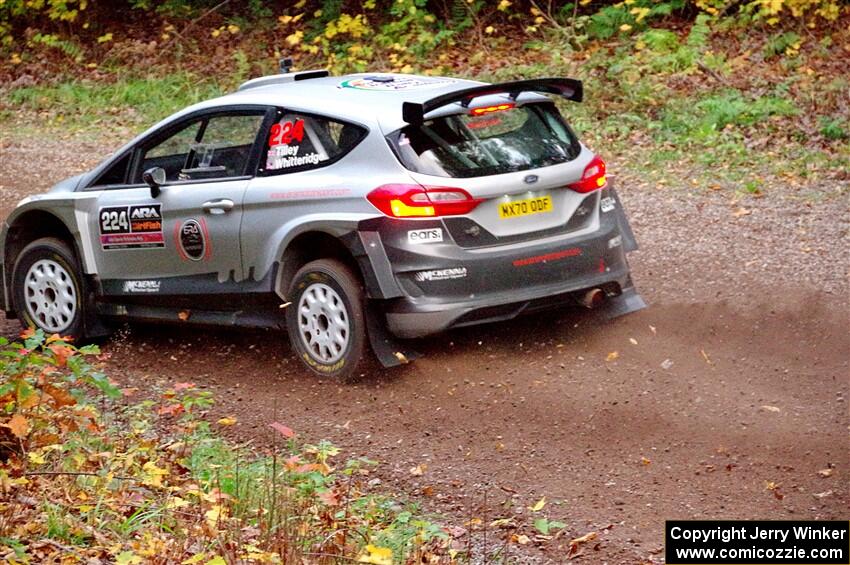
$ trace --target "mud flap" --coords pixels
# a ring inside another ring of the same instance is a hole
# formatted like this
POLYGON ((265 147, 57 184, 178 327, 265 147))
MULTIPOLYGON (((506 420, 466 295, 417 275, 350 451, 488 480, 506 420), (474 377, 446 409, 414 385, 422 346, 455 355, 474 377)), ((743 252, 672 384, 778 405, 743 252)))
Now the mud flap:
POLYGON ((606 318, 611 319, 625 315, 642 309, 647 307, 647 305, 634 286, 629 286, 624 288, 619 296, 608 298, 599 313, 606 318))
POLYGON ((369 303, 366 308, 367 328, 368 337, 373 352, 384 368, 394 367, 406 364, 420 357, 421 355, 400 342, 388 332, 380 311, 374 303, 369 303))

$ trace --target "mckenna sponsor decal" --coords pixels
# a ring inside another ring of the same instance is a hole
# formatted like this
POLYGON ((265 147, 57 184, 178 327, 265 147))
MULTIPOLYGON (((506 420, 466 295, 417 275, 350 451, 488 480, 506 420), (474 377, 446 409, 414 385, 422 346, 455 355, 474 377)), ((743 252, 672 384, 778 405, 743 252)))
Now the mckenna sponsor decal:
POLYGON ((158 293, 160 290, 161 281, 151 280, 126 280, 123 285, 123 292, 128 293, 158 293))
POLYGON ((413 244, 430 243, 443 242, 443 232, 441 228, 431 228, 433 229, 412 230, 407 232, 408 243, 413 244))
POLYGON ((467 267, 459 267, 457 268, 450 268, 437 270, 423 271, 417 272, 415 275, 415 279, 420 282, 427 282, 449 280, 463 278, 467 276, 467 267))

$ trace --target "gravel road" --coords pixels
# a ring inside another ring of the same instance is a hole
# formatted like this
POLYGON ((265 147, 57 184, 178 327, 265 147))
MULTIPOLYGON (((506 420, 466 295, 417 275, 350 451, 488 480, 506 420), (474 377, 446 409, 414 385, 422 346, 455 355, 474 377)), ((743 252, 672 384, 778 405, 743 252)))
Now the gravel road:
MULTIPOLYGON (((350 453, 379 460, 377 488, 411 497, 452 523, 510 517, 531 537, 533 518, 544 515, 567 523, 566 532, 548 541, 511 547, 517 562, 564 563, 569 539, 596 530, 600 537, 582 549, 581 563, 661 563, 665 518, 847 519, 850 502, 848 323, 848 186, 840 181, 805 187, 769 187, 762 198, 648 186, 615 159, 610 169, 621 171, 617 181, 642 249, 632 256, 635 280, 650 307, 640 312, 608 322, 587 311, 553 312, 500 324, 454 331, 414 343, 424 358, 399 370, 376 372, 349 386, 310 378, 292 357, 284 335, 272 332, 133 326, 105 344, 113 375, 129 386, 190 380, 216 393, 218 414, 235 415, 239 421, 230 434, 262 446, 272 442, 271 420, 284 422, 310 441, 329 438, 350 453), (544 510, 533 514, 528 507, 546 495, 544 510), (409 471, 420 464, 421 476, 409 471), (832 467, 829 478, 818 472, 832 467)), ((114 148, 104 141, 43 140, 11 133, 0 137, 0 207, 5 215, 20 197, 46 189, 51 183, 91 166, 114 148)), ((471 533, 477 543, 503 534, 490 529, 471 533)), ((17 332, 17 322, 8 321, 5 333, 17 332)))

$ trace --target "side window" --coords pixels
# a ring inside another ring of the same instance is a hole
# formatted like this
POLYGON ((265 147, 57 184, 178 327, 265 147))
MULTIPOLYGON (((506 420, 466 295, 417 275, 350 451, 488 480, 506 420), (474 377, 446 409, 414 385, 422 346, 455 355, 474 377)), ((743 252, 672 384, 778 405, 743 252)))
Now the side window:
POLYGON ((166 172, 166 180, 171 181, 211 179, 237 177, 245 174, 251 150, 262 123, 264 115, 263 111, 249 114, 227 115, 215 115, 202 118, 189 124, 177 132, 144 151, 137 175, 152 167, 162 167, 166 172))
MULTIPOLYGON (((189 124, 156 145, 148 149, 144 154, 138 175, 140 176, 142 172, 153 167, 162 167, 166 172, 166 180, 171 181, 179 180, 180 173, 185 168, 192 146, 196 143, 203 122, 199 120, 189 124)), ((141 178, 135 180, 140 183, 141 178)))
POLYGON ((299 171, 323 166, 339 159, 357 145, 366 135, 366 130, 358 125, 341 122, 325 117, 294 113, 285 113, 272 125, 267 142, 268 147, 265 160, 265 173, 272 174, 299 171))

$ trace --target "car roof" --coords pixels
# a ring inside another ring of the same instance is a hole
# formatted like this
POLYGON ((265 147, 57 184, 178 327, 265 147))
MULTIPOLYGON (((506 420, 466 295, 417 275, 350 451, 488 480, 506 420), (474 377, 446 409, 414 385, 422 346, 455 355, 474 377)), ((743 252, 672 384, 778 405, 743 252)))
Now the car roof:
POLYGON ((364 73, 322 77, 303 80, 293 79, 298 73, 259 78, 242 86, 237 92, 204 102, 186 110, 191 111, 213 106, 251 104, 281 106, 305 112, 312 112, 371 125, 377 123, 385 134, 405 126, 402 116, 402 103, 407 102, 423 102, 440 95, 482 84, 482 82, 456 78, 392 73, 364 73))

